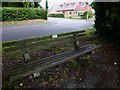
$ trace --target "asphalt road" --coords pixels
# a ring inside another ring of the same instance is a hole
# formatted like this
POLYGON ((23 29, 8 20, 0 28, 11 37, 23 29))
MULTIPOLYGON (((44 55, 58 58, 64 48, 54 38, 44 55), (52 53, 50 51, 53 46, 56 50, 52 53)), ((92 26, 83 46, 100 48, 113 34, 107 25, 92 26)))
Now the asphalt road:
POLYGON ((76 20, 72 19, 58 18, 48 18, 48 22, 42 22, 34 24, 21 24, 13 26, 14 25, 10 26, 2 26, 2 42, 13 40, 24 39, 33 37, 46 35, 49 34, 55 34, 63 32, 69 32, 73 31, 84 30, 89 29, 93 27, 93 22, 94 24, 93 20, 76 20))

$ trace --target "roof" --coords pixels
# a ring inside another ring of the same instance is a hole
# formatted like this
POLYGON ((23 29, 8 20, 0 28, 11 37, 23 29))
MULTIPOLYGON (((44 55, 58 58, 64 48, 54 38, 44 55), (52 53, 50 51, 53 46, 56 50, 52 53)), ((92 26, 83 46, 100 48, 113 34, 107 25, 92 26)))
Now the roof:
POLYGON ((58 9, 57 10, 57 11, 66 10, 73 10, 77 7, 78 3, 62 3, 64 4, 60 4, 58 9))
POLYGON ((60 11, 65 11, 68 10, 66 11, 70 10, 69 11, 73 10, 80 11, 92 10, 91 6, 90 6, 86 4, 81 2, 76 2, 78 3, 64 3, 57 6, 59 7, 55 10, 59 12, 60 11))

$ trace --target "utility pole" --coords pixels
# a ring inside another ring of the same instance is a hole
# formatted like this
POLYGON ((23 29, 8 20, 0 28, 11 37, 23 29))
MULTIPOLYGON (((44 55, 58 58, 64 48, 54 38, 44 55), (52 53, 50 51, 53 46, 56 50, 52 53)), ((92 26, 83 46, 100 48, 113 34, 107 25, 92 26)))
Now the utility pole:
MULTIPOLYGON (((45 6, 47 7, 45 7, 47 11, 47 15, 48 13, 48 0, 46 0, 45 6)), ((47 21, 47 18, 46 19, 47 21)))
POLYGON ((46 9, 48 12, 48 0, 46 0, 46 9))
MULTIPOLYGON (((87 9, 87 21, 89 18, 89 11, 87 9)), ((89 4, 88 3, 87 1, 86 3, 86 8, 87 8, 89 4)))

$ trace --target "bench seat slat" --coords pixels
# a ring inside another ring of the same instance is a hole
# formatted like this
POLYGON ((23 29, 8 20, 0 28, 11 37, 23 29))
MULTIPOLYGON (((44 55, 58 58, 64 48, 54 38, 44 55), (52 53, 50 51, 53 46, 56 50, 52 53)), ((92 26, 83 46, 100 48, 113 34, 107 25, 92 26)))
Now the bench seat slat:
POLYGON ((43 61, 45 62, 41 63, 41 60, 40 60, 33 62, 27 64, 22 67, 14 69, 13 68, 10 72, 10 81, 13 81, 25 76, 27 76, 31 74, 37 72, 35 71, 39 72, 47 68, 49 68, 55 66, 59 64, 64 63, 70 60, 75 57, 82 55, 88 52, 92 51, 92 50, 97 48, 101 46, 98 45, 90 44, 82 46, 77 50, 75 50, 67 51, 63 53, 57 54, 50 57, 48 57, 42 60, 43 61))

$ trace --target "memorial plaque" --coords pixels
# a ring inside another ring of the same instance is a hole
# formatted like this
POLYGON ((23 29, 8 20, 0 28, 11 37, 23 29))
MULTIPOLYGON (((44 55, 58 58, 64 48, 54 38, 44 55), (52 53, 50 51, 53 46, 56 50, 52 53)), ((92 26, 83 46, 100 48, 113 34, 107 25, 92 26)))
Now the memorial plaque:
POLYGON ((27 53, 24 54, 24 59, 26 60, 30 60, 30 55, 27 53))
POLYGON ((78 46, 79 42, 79 41, 76 42, 78 46))
POLYGON ((52 35, 52 38, 57 38, 59 36, 57 35, 52 35))
POLYGON ((34 73, 33 74, 34 78, 40 76, 40 73, 38 72, 34 73))

